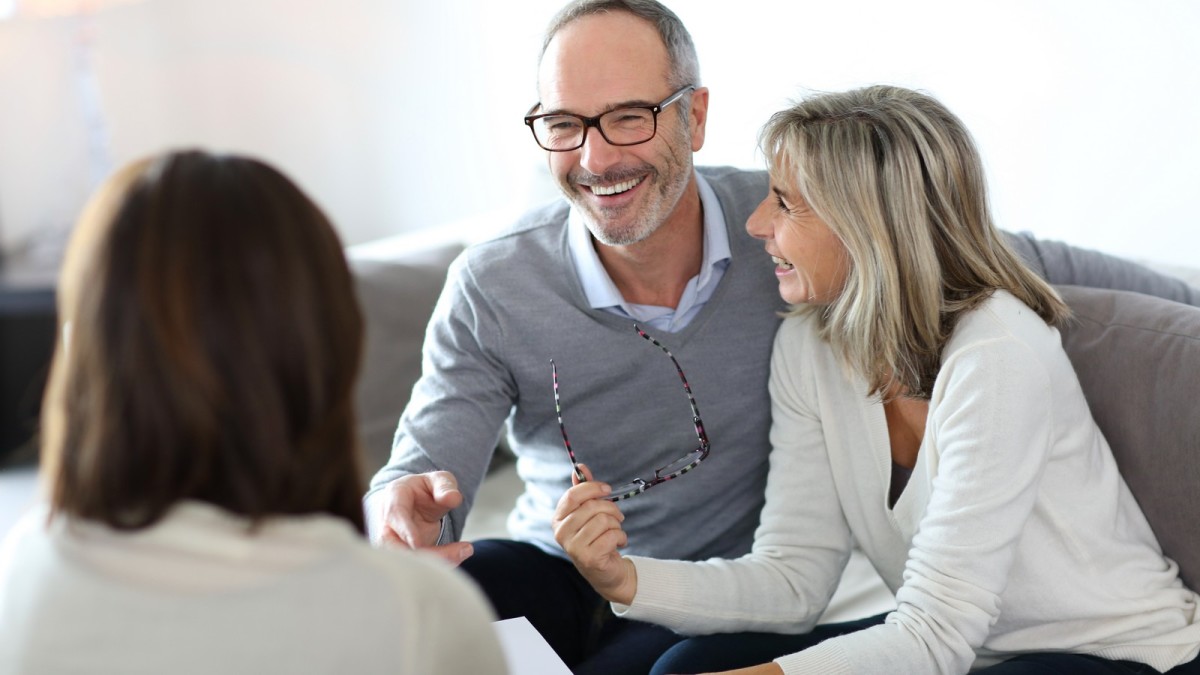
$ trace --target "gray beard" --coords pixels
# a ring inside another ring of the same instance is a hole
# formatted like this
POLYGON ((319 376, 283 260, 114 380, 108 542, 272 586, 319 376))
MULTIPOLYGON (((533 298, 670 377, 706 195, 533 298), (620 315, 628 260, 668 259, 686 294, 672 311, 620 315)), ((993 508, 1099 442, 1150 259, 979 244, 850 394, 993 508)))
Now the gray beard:
POLYGON ((597 241, 606 246, 626 246, 635 244, 647 238, 655 232, 661 224, 661 219, 653 217, 646 217, 640 218, 630 226, 617 231, 610 231, 602 230, 599 225, 585 214, 584 221, 592 235, 597 241))
MULTIPOLYGON (((602 229, 589 210, 581 207, 579 211, 586 225, 594 238, 603 245, 612 246, 627 246, 641 242, 653 234, 674 210, 683 194, 690 178, 690 171, 673 172, 674 181, 670 183, 661 183, 655 187, 660 199, 631 223, 618 230, 606 230, 602 229)), ((656 172, 646 177, 646 181, 660 177, 664 174, 656 172)))

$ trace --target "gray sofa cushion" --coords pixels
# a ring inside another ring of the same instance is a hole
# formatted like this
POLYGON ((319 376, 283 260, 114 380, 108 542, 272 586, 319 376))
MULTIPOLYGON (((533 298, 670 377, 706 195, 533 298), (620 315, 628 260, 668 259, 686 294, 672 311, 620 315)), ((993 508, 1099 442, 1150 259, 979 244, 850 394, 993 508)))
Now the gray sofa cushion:
POLYGON ((388 260, 350 257, 350 263, 366 325, 366 335, 364 356, 356 394, 360 439, 365 449, 365 472, 370 476, 387 461, 400 415, 408 401, 413 387, 421 372, 421 351, 426 327, 444 283, 448 264, 464 247, 459 244, 448 244, 437 247, 414 250, 410 255, 394 257, 388 260))
POLYGON ((1074 320, 1062 330, 1064 346, 1076 370, 1093 415, 1108 440, 1125 479, 1142 508, 1166 554, 1180 565, 1182 578, 1191 589, 1200 589, 1200 412, 1196 397, 1200 390, 1200 309, 1166 300, 1128 292, 1067 286, 1057 287, 1074 312, 1074 320))

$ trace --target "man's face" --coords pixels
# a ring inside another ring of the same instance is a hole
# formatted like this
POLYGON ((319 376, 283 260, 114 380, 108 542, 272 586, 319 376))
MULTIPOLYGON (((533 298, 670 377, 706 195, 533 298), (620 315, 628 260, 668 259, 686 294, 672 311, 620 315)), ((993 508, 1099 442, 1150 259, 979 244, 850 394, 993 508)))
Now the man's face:
MULTIPOLYGON (((659 113, 656 137, 645 143, 626 147, 609 145, 596 128, 589 128, 584 146, 574 151, 548 153, 549 168, 567 199, 580 211, 594 237, 605 245, 630 245, 645 239, 670 217, 692 176, 692 153, 703 145, 707 90, 700 89, 659 113), (685 119, 680 119, 678 106, 691 108, 685 119)), ((656 105, 675 91, 668 82, 668 54, 652 24, 623 12, 585 16, 562 29, 546 48, 539 73, 540 112, 562 112, 591 117, 624 105, 656 105)))

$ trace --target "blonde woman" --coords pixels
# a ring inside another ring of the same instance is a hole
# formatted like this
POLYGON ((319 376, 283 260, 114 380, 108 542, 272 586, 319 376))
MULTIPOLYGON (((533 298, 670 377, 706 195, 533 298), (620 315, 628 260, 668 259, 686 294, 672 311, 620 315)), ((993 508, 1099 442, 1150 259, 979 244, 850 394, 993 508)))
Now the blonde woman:
POLYGON ((901 88, 880 86, 810 98, 772 117, 761 135, 772 187, 746 226, 774 258, 780 295, 797 309, 779 328, 772 363, 772 451, 765 505, 751 554, 733 561, 683 562, 620 556, 621 516, 598 481, 582 483, 563 496, 555 518, 556 537, 584 575, 623 617, 662 624, 686 634, 738 633, 686 639, 658 660, 654 673, 689 673, 738 668, 738 673, 1093 673, 1200 672, 1200 597, 1181 583, 1176 565, 1164 557, 1093 419, 1055 328, 1069 313, 1053 289, 1024 266, 991 223, 980 159, 962 122, 931 97, 901 88), (896 611, 850 624, 816 626, 856 541, 896 596, 896 611))
POLYGON ((62 329, 43 410, 42 472, 49 504, 20 522, 0 550, 0 673, 144 673, 502 673, 507 671, 482 594, 439 559, 371 548, 364 534, 363 487, 352 397, 362 349, 362 319, 339 238, 322 212, 285 175, 255 159, 179 151, 136 163, 120 171, 96 195, 73 235, 59 289, 62 329))

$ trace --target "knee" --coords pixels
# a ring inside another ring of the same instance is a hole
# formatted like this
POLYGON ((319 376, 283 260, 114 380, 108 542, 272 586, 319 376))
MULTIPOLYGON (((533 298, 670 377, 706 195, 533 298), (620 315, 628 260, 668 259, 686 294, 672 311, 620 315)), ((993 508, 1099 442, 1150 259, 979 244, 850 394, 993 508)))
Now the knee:
POLYGON ((706 672, 711 670, 712 660, 711 648, 704 640, 696 638, 690 638, 677 643, 660 656, 651 671, 651 675, 683 675, 706 672))

